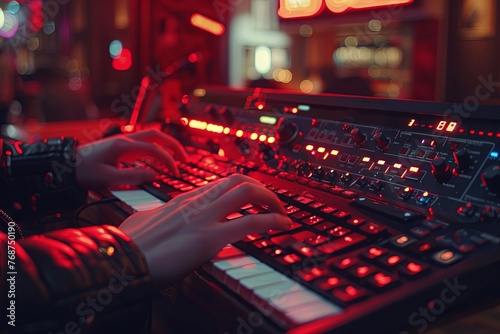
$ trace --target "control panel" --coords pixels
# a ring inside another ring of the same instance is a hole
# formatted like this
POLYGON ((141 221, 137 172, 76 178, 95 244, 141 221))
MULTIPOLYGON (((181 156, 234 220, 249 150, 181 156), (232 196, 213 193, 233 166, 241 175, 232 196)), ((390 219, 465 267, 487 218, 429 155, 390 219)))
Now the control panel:
POLYGON ((277 177, 287 178, 356 201, 370 199, 451 223, 492 223, 500 221, 500 127, 500 112, 491 106, 482 106, 466 117, 454 111, 451 104, 326 95, 312 96, 257 89, 253 90, 230 91, 226 89, 209 88, 195 90, 191 97, 184 99, 179 109, 183 117, 167 120, 166 131, 173 131, 185 142, 235 162, 243 168, 258 170, 277 177))

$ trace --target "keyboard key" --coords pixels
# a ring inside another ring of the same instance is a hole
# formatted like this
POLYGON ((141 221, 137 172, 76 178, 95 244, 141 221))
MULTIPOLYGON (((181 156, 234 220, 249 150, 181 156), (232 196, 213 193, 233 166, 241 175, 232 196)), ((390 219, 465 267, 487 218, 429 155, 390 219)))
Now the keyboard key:
POLYGON ((387 249, 376 246, 371 246, 360 253, 360 257, 361 256, 366 259, 371 260, 376 259, 387 253, 387 249))
POLYGON ((301 210, 300 209, 292 205, 285 207, 285 212, 289 215, 297 212, 301 210))
POLYGON ((338 287, 343 286, 348 284, 348 281, 344 278, 339 275, 335 275, 333 274, 331 275, 326 277, 322 277, 314 281, 314 285, 322 291, 328 291, 338 287))
POLYGON ((402 247, 400 248, 406 247, 410 245, 416 241, 416 239, 412 237, 403 234, 394 237, 390 239, 392 244, 398 247, 402 247))
POLYGON ((462 257, 461 255, 455 252, 448 249, 445 249, 434 254, 432 257, 433 260, 440 264, 446 265, 450 265, 460 260, 462 257))
POLYGON ((367 278, 366 282, 370 285, 375 288, 382 289, 386 288, 391 287, 397 284, 399 280, 396 276, 387 273, 381 272, 377 272, 367 278))
POLYGON ((361 243, 366 240, 366 237, 357 233, 351 233, 351 234, 320 246, 319 249, 322 253, 328 254, 332 254, 338 252, 349 249, 361 243))
POLYGON ((341 237, 351 232, 351 230, 341 226, 337 226, 327 231, 327 234, 334 237, 341 237))
POLYGON ((378 236, 385 233, 387 229, 386 227, 380 224, 372 223, 374 222, 370 222, 361 226, 360 231, 362 231, 372 236, 378 236))
POLYGON ((351 225, 354 226, 358 226, 364 224, 366 221, 362 218, 352 218, 348 220, 347 219, 346 223, 351 225))
POLYGON ((338 269, 343 270, 355 265, 359 262, 357 258, 352 256, 348 256, 346 257, 342 257, 332 260, 327 261, 328 264, 338 269))
POLYGON ((330 206, 327 206, 323 208, 322 207, 321 211, 328 214, 331 213, 333 213, 337 211, 338 209, 334 207, 330 206))
POLYGON ((318 230, 319 231, 323 231, 327 230, 336 226, 334 223, 326 221, 324 221, 318 224, 314 225, 314 229, 318 230))
POLYGON ((337 288, 332 291, 332 295, 336 298, 344 303, 349 303, 358 301, 366 297, 368 292, 364 289, 360 287, 358 287, 354 285, 349 285, 343 287, 337 288))
POLYGON ((349 267, 348 272, 353 276, 359 279, 365 278, 366 277, 370 275, 376 271, 376 267, 375 267, 371 265, 363 264, 360 264, 349 267))
POLYGON ((239 283, 242 279, 258 275, 266 274, 275 271, 270 267, 262 263, 253 263, 245 265, 238 268, 231 269, 226 272, 225 279, 223 283, 227 285, 231 290, 236 291, 238 288, 239 283))
POLYGON ((302 280, 308 282, 312 281, 321 277, 332 275, 332 273, 329 269, 325 268, 318 267, 315 267, 311 268, 307 268, 299 270, 295 275, 301 279, 302 280))
POLYGON ((405 260, 405 257, 391 252, 391 253, 381 256, 376 261, 385 267, 389 267, 389 268, 398 266, 399 265, 405 260))
POLYGON ((307 225, 311 226, 319 223, 323 221, 324 221, 324 219, 320 217, 314 215, 301 220, 303 221, 302 222, 307 225))
POLYGON ((393 205, 371 199, 367 198, 359 198, 352 201, 351 205, 379 213, 379 214, 390 217, 398 221, 398 222, 405 223, 419 218, 423 218, 423 215, 405 210, 399 208, 393 205))
POLYGON ((299 220, 303 220, 302 219, 311 215, 312 214, 306 211, 300 211, 298 212, 297 212, 293 214, 292 213, 292 218, 293 217, 299 220))
POLYGON ((427 272, 429 268, 427 265, 414 261, 410 261, 403 263, 398 266, 398 271, 403 275, 407 277, 416 277, 426 273, 427 272))

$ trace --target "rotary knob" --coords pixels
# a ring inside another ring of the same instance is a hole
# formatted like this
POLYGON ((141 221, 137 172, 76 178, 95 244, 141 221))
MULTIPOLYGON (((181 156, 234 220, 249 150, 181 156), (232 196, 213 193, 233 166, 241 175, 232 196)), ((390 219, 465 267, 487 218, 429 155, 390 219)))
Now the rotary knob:
POLYGON ((310 163, 303 161, 298 165, 297 170, 298 175, 304 177, 308 178, 312 176, 313 174, 313 169, 310 163))
POLYGON ((234 121, 235 115, 235 111, 232 109, 226 106, 224 106, 219 109, 218 114, 223 117, 223 118, 226 122, 230 124, 234 121))
POLYGON ((313 171, 313 178, 314 178, 318 180, 322 180, 326 179, 326 173, 327 173, 325 169, 321 166, 317 166, 313 171))
POLYGON ((206 106, 204 110, 206 114, 210 115, 212 118, 217 119, 219 115, 218 116, 218 111, 216 107, 214 105, 210 104, 206 106))
POLYGON ((461 170, 465 171, 469 169, 469 168, 472 164, 472 160, 470 156, 469 151, 466 149, 460 149, 458 150, 453 152, 453 155, 455 163, 457 164, 460 169, 461 170))
POLYGON ((363 134, 359 128, 355 128, 351 130, 350 134, 357 145, 363 145, 366 140, 366 136, 364 133, 363 134))
POLYGON ((444 158, 437 157, 431 162, 432 173, 438 183, 443 183, 447 181, 452 177, 452 173, 451 168, 444 158))
POLYGON ((488 190, 489 191, 496 194, 496 195, 500 195, 500 165, 495 165, 488 167, 481 175, 481 179, 483 184, 488 190))
POLYGON ((251 148, 249 143, 248 140, 240 138, 238 138, 235 140, 235 144, 236 144, 241 155, 246 156, 251 154, 251 148))
POLYGON ((278 125, 278 130, 277 130, 279 137, 279 144, 283 146, 289 145, 290 144, 298 137, 299 133, 299 129, 296 123, 294 123, 290 121, 285 118, 281 118, 278 125))
POLYGON ((278 160, 279 158, 278 152, 274 148, 269 145, 265 144, 261 144, 259 147, 259 151, 261 159, 267 162, 269 162, 273 160, 278 160))
POLYGON ((382 150, 386 149, 390 143, 390 139, 386 136, 384 135, 382 131, 376 131, 374 135, 373 134, 373 139, 374 139, 378 147, 382 150))

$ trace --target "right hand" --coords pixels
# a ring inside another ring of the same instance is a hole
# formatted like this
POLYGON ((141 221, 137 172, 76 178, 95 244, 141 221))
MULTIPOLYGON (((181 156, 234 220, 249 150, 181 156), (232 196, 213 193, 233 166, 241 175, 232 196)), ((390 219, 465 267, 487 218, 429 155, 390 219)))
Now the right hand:
POLYGON ((215 256, 221 248, 228 244, 239 240, 249 233, 261 233, 271 229, 278 229, 285 230, 289 229, 292 223, 287 216, 281 203, 275 194, 261 185, 258 181, 246 176, 235 174, 225 179, 184 194, 175 198, 159 208, 135 213, 121 224, 120 229, 130 236, 146 257, 156 289, 163 288, 181 278, 215 256), (249 203, 269 207, 270 213, 265 213, 245 216, 226 222, 226 216, 237 211, 244 205, 249 203))

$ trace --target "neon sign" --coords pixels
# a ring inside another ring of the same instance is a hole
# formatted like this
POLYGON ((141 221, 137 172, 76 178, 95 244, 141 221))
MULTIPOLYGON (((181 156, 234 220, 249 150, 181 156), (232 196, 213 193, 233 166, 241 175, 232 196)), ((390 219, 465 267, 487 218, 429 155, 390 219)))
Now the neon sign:
POLYGON ((385 6, 400 5, 410 4, 414 0, 323 0, 299 0, 280 0, 278 15, 282 18, 287 19, 291 18, 310 17, 315 16, 321 13, 325 6, 333 13, 341 13, 351 9, 366 9, 385 6))

